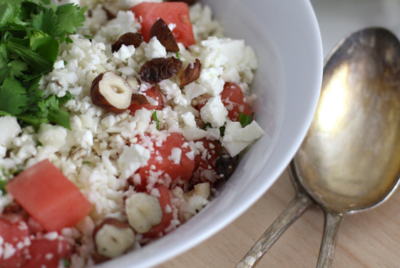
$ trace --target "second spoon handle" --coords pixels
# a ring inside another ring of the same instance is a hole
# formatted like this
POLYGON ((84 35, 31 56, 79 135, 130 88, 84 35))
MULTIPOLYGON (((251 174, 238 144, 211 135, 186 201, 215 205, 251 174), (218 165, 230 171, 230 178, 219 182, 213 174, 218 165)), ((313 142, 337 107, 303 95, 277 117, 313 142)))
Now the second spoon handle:
POLYGON ((250 250, 243 258, 236 268, 246 268, 255 267, 255 266, 266 252, 267 252, 276 241, 291 225, 295 221, 313 204, 313 201, 306 195, 302 193, 297 193, 296 196, 289 204, 279 216, 250 250))
POLYGON ((325 212, 325 217, 324 232, 321 244, 319 256, 317 266, 317 268, 327 268, 331 267, 335 251, 338 229, 339 231, 340 224, 343 218, 343 214, 330 212, 325 212))

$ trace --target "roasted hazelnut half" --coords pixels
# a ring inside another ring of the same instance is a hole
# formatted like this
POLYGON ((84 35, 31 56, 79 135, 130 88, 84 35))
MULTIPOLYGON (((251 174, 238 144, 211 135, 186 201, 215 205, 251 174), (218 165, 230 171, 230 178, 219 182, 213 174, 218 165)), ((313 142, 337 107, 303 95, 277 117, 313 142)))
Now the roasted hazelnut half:
POLYGON ((132 228, 128 224, 121 221, 117 219, 111 218, 107 218, 98 226, 94 229, 93 234, 93 239, 95 247, 97 253, 108 258, 114 258, 123 254, 130 248, 132 247, 135 241, 135 234, 132 228))
POLYGON ((148 105, 150 104, 145 95, 139 94, 133 94, 131 99, 131 103, 137 103, 141 105, 148 105))
POLYGON ((101 74, 93 80, 90 93, 93 104, 97 106, 102 108, 108 112, 119 113, 126 111, 129 106, 131 102, 131 98, 133 90, 131 86, 121 77, 110 71, 101 74))
POLYGON ((116 18, 117 14, 119 10, 117 5, 109 3, 110 2, 104 1, 103 5, 102 3, 102 8, 106 13, 108 19, 111 20, 115 18, 116 18))
POLYGON ((168 52, 178 52, 179 48, 175 38, 172 32, 169 28, 168 26, 162 18, 159 18, 153 25, 150 31, 150 39, 155 36, 158 40, 165 48, 168 52))
POLYGON ((146 62, 141 68, 140 72, 141 76, 141 80, 152 84, 161 82, 163 80, 168 79, 174 76, 179 72, 182 67, 182 62, 174 57, 167 58, 156 58, 146 62))
POLYGON ((118 51, 121 47, 123 45, 127 46, 132 45, 136 48, 140 46, 140 45, 143 41, 143 36, 139 33, 135 33, 129 32, 120 36, 117 41, 113 44, 112 45, 112 52, 114 52, 118 51))
POLYGON ((190 63, 187 67, 183 72, 180 78, 181 85, 179 86, 185 86, 195 81, 200 77, 201 73, 201 63, 197 58, 194 63, 190 63))
POLYGON ((137 233, 145 233, 149 231, 153 226, 156 226, 161 223, 162 218, 163 214, 161 206, 159 200, 155 197, 145 193, 136 193, 126 199, 125 204, 126 213, 129 223, 137 233))

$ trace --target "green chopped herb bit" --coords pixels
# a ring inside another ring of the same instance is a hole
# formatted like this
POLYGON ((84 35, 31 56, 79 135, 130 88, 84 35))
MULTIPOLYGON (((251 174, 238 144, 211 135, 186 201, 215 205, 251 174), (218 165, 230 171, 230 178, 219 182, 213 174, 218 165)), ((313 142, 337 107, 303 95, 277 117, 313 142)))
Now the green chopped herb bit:
POLYGON ((221 126, 220 129, 220 136, 223 137, 225 133, 225 126, 221 126))
POLYGON ((203 126, 203 130, 207 130, 207 128, 212 128, 212 127, 211 123, 207 123, 203 126))
POLYGON ((71 264, 69 260, 65 258, 63 258, 61 259, 64 266, 65 267, 69 267, 71 264))
POLYGON ((39 140, 37 143, 37 146, 43 146, 43 145, 39 140))
POLYGON ((93 39, 93 36, 85 35, 83 36, 88 39, 93 39))
POLYGON ((159 123, 160 123, 158 118, 157 117, 157 113, 155 110, 154 113, 152 114, 152 118, 156 123, 156 127, 158 131, 159 129, 159 123))
POLYGON ((254 113, 254 112, 249 116, 246 115, 240 112, 239 113, 239 121, 243 128, 244 127, 248 125, 253 121, 254 113))
POLYGON ((7 183, 7 181, 1 180, 0 181, 0 189, 3 195, 4 194, 8 192, 6 190, 5 187, 7 183))
POLYGON ((176 58, 180 60, 180 56, 178 52, 176 52, 176 58))
POLYGON ((52 71, 59 51, 59 46, 61 42, 73 43, 67 35, 76 33, 78 28, 82 26, 85 19, 84 13, 86 9, 73 4, 51 5, 49 0, 0 0, 0 7, 0 116, 9 115, 16 116, 22 126, 31 125, 38 129, 41 123, 53 123, 70 129, 68 113, 60 108, 61 104, 66 102, 64 98, 58 98, 54 96, 45 96, 44 91, 38 89, 42 76, 52 71))
POLYGON ((94 164, 92 162, 88 161, 83 161, 82 164, 86 164, 89 165, 94 164))

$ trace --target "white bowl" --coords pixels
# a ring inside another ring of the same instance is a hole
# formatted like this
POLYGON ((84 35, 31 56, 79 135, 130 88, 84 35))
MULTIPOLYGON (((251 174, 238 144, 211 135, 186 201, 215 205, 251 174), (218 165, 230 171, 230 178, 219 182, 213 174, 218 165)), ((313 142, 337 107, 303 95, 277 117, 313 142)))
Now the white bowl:
POLYGON ((243 39, 255 49, 259 62, 259 67, 252 89, 259 97, 255 118, 267 134, 257 141, 245 155, 233 176, 220 189, 220 194, 211 204, 192 219, 173 232, 135 252, 130 253, 98 266, 103 267, 136 268, 154 266, 183 253, 211 236, 226 226, 238 217, 269 189, 286 167, 299 147, 307 131, 317 104, 322 78, 323 64, 321 39, 317 21, 309 0, 219 0, 204 0, 200 2, 210 5, 217 19, 223 22, 228 37, 243 39))

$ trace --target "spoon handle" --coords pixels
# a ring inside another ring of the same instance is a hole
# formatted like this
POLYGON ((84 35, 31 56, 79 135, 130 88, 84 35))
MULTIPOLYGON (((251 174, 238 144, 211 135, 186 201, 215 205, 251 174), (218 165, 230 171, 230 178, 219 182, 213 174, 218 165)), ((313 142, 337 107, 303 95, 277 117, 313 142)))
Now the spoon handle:
POLYGON ((327 268, 331 267, 335 251, 336 243, 337 239, 337 235, 341 222, 343 218, 343 214, 330 212, 325 212, 325 217, 324 232, 321 245, 320 250, 317 266, 317 268, 327 268))
POLYGON ((296 196, 267 230, 262 236, 248 252, 243 258, 236 268, 246 268, 255 267, 255 266, 266 252, 269 250, 274 243, 291 225, 295 221, 313 204, 313 201, 306 195, 302 193, 297 193, 296 196))

